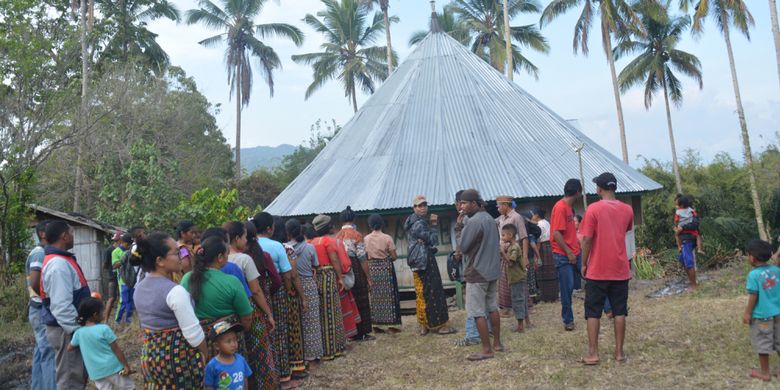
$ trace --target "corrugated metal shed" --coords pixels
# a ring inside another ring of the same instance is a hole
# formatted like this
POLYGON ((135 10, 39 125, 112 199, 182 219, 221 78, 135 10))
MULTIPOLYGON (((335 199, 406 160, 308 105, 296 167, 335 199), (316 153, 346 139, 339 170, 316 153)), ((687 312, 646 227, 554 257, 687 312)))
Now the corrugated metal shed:
MULTIPOLYGON (((355 211, 409 208, 414 194, 426 194, 430 205, 450 204, 457 190, 472 187, 478 189, 487 200, 499 195, 510 195, 520 198, 560 196, 566 179, 579 176, 579 162, 574 149, 581 144, 585 145, 582 153, 584 173, 587 180, 605 171, 613 172, 618 179, 619 192, 636 193, 659 189, 660 185, 630 167, 588 138, 566 121, 445 33, 430 33, 363 106, 316 158, 267 208, 268 212, 284 216, 308 215, 337 212, 350 205, 355 211)), ((589 182, 585 190, 594 188, 589 182)))

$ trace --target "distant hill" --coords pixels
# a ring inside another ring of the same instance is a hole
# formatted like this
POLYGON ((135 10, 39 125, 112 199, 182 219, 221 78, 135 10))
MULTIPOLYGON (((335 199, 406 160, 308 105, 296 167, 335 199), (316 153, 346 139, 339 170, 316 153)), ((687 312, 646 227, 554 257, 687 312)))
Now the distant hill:
POLYGON ((294 152, 297 146, 286 144, 282 144, 276 147, 266 146, 260 146, 248 148, 241 148, 241 154, 242 166, 250 173, 259 168, 273 168, 279 165, 284 157, 294 152))

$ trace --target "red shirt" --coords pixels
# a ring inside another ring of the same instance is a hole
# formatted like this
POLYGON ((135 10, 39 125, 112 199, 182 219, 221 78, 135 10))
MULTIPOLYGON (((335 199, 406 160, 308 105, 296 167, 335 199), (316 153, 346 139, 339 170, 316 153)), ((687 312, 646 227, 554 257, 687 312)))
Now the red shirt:
POLYGON ((553 207, 550 220, 551 224, 550 230, 551 232, 550 239, 553 253, 566 256, 566 252, 557 243, 553 236, 553 232, 558 231, 563 235, 565 242, 574 254, 577 255, 581 252, 574 220, 574 209, 561 198, 553 207))
POLYGON ((592 241, 591 248, 588 259, 585 278, 592 280, 627 280, 631 278, 625 240, 626 232, 633 228, 633 210, 629 205, 617 200, 601 200, 589 206, 581 225, 581 231, 584 237, 590 237, 592 241))

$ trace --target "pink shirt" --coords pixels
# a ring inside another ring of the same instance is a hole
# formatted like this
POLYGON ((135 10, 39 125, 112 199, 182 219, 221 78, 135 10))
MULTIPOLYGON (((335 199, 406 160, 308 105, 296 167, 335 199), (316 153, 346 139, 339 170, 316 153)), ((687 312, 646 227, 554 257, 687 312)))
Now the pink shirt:
POLYGON ((633 210, 629 205, 617 200, 601 200, 589 206, 580 227, 583 237, 590 237, 592 242, 587 264, 587 268, 585 278, 592 280, 627 280, 631 278, 625 240, 626 232, 633 228, 633 210))

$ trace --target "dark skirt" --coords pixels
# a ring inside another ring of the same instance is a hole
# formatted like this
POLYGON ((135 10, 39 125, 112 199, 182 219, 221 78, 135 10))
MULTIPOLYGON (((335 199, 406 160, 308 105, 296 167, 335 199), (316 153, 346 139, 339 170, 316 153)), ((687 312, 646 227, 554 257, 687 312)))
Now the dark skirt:
POLYGON ((301 283, 304 293, 304 298, 307 304, 307 310, 302 312, 301 321, 302 325, 304 348, 304 360, 309 361, 316 360, 322 358, 323 354, 322 345, 322 337, 320 313, 320 295, 318 290, 317 283, 313 278, 301 278, 301 283))
POLYGON ((288 345, 290 357, 290 367, 292 372, 301 372, 305 370, 302 327, 301 318, 302 309, 301 298, 297 296, 288 295, 288 345))
POLYGON ((143 344, 141 354, 141 366, 144 378, 144 389, 190 389, 202 387, 205 367, 199 350, 189 344, 179 328, 164 330, 143 329, 143 344))
POLYGON ((320 309, 320 322, 322 342, 322 359, 327 360, 331 360, 341 355, 345 348, 345 339, 340 300, 337 284, 336 280, 337 276, 332 266, 326 266, 321 268, 318 274, 319 283, 320 309))
POLYGON ((360 261, 352 258, 353 270, 355 278, 355 283, 351 291, 355 300, 361 321, 357 325, 358 336, 366 335, 372 332, 371 309, 369 295, 368 277, 365 273, 360 261))
POLYGON ((250 389, 276 389, 280 388, 278 374, 276 370, 272 348, 273 348, 273 341, 266 320, 266 315, 255 305, 254 301, 250 301, 255 309, 253 318, 252 327, 244 333, 247 351, 246 360, 254 373, 248 378, 250 389))
POLYGON ((275 364, 279 378, 283 381, 289 380, 291 374, 291 370, 289 357, 289 343, 288 328, 289 318, 288 295, 286 289, 282 285, 271 297, 270 302, 276 325, 273 332, 274 352, 275 364))
POLYGON ((448 309, 444 290, 437 262, 434 256, 430 255, 428 258, 426 269, 422 271, 414 271, 415 286, 417 297, 417 318, 420 325, 427 329, 436 330, 448 322, 448 309))
POLYGON ((385 259, 379 260, 373 259, 369 261, 370 278, 372 283, 370 293, 370 299, 372 320, 375 325, 401 326, 400 302, 396 273, 392 261, 385 259))

